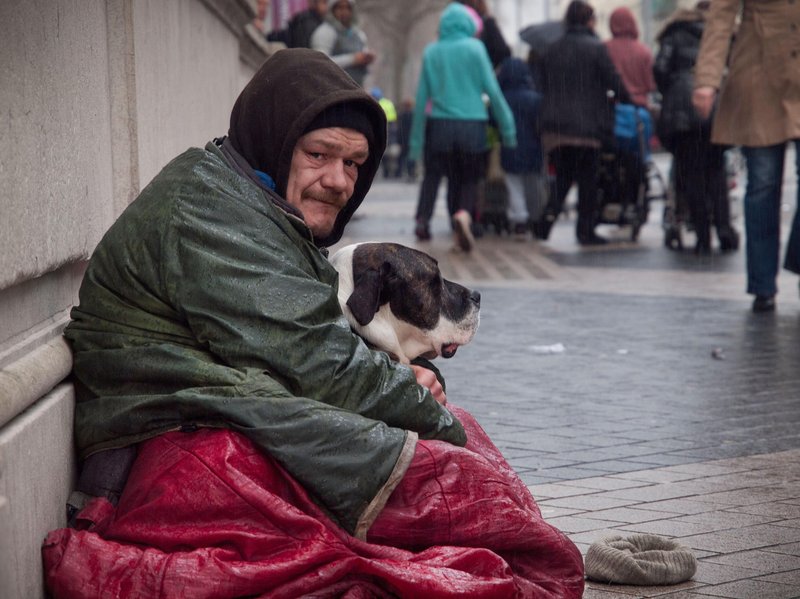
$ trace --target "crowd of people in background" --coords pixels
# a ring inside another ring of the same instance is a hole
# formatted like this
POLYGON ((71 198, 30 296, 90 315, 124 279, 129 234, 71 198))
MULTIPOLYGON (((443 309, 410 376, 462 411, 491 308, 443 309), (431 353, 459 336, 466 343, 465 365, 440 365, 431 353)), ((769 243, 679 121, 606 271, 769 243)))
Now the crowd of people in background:
MULTIPOLYGON (((780 246, 780 194, 786 143, 800 138, 798 76, 787 65, 795 33, 778 25, 800 17, 793 5, 766 7, 750 0, 699 0, 694 7, 675 10, 658 33, 656 55, 642 42, 634 13, 626 7, 615 8, 609 18, 610 39, 604 41, 597 35, 595 10, 586 0, 573 0, 567 7, 559 35, 544 48, 532 46, 526 62, 514 56, 485 0, 452 1, 440 16, 437 39, 424 49, 415 98, 405 97, 397 106, 376 86, 370 91, 387 113, 389 144, 383 163, 383 177, 415 181, 421 173, 414 228, 418 241, 431 240, 431 221, 440 184, 447 182, 447 206, 456 250, 471 251, 497 201, 486 180, 500 172, 504 226, 514 239, 547 240, 572 188, 577 187, 576 241, 584 247, 608 243, 595 229, 601 223, 598 181, 602 155, 614 152, 621 167, 619 193, 631 197, 647 179, 650 146, 661 146, 674 158, 668 178, 674 204, 672 210, 695 236, 694 254, 702 256, 712 253, 712 230, 722 253, 739 250, 740 234, 731 223, 727 154, 731 148, 742 148, 749 176, 744 201, 748 287, 756 313, 774 311, 780 246), (619 130, 632 118, 646 121, 640 131, 656 131, 641 147, 626 147, 619 130), (761 32, 754 20, 766 23, 761 32)), ((354 0, 309 0, 309 7, 292 18, 284 29, 265 33, 268 40, 282 42, 288 47, 311 47, 325 52, 362 86, 374 58, 363 31, 354 22, 354 0)), ((783 267, 800 273, 800 212, 793 222, 783 267)))

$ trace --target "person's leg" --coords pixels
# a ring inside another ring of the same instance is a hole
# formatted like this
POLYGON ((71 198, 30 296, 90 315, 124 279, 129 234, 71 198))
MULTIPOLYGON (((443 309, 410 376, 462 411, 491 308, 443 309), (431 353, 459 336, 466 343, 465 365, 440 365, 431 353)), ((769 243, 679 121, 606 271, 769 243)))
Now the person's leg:
POLYGON ((739 235, 730 222, 730 205, 727 170, 724 147, 709 143, 707 147, 708 162, 707 189, 711 204, 713 219, 720 247, 723 252, 737 250, 739 245, 739 235))
MULTIPOLYGON (((783 268, 800 275, 800 184, 798 184, 796 207, 789 236, 783 268)), ((796 176, 799 183, 800 181, 800 140, 794 141, 795 151, 795 160, 796 176)))
POLYGON ((708 168, 707 155, 701 137, 694 134, 685 134, 678 137, 675 144, 675 175, 683 194, 694 228, 696 239, 695 254, 710 254, 710 234, 708 186, 707 178, 708 174, 708 168))
POLYGON ((766 147, 746 147, 742 149, 746 161, 747 171, 747 184, 744 201, 745 225, 746 233, 747 293, 757 296, 753 306, 754 311, 774 311, 774 297, 777 292, 776 278, 778 270, 780 231, 780 206, 785 147, 785 143, 766 147))
POLYGON ((549 162, 555 169, 555 179, 554 192, 550 197, 540 220, 533 225, 534 234, 537 239, 546 240, 553 225, 562 211, 566 197, 576 178, 575 148, 568 146, 561 146, 552 150, 549 155, 549 162))
POLYGON ((508 195, 507 216, 512 228, 516 225, 521 224, 527 226, 527 222, 529 217, 527 206, 523 176, 519 174, 506 172, 504 180, 508 195))
POLYGON ((463 251, 471 251, 475 244, 473 230, 473 216, 477 208, 478 184, 481 166, 484 158, 482 154, 460 151, 453 152, 452 169, 452 180, 458 182, 458 195, 454 199, 453 223, 456 243, 463 251))
POLYGON ((597 235, 594 230, 596 223, 597 199, 598 192, 597 179, 597 173, 599 165, 600 152, 599 148, 577 148, 576 165, 576 178, 578 185, 578 214, 576 228, 576 234, 578 242, 583 245, 594 245, 606 243, 606 239, 597 235))

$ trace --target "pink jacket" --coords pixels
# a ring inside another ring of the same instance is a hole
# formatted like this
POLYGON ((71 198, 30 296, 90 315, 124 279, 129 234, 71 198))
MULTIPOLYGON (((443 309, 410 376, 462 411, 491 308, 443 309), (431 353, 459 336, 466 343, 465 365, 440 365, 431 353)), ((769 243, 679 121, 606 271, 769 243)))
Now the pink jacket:
POLYGON ((625 7, 615 9, 610 16, 610 27, 613 37, 606 45, 612 61, 635 104, 647 107, 647 95, 656 90, 656 85, 653 75, 653 55, 649 48, 638 40, 639 33, 633 13, 625 7))

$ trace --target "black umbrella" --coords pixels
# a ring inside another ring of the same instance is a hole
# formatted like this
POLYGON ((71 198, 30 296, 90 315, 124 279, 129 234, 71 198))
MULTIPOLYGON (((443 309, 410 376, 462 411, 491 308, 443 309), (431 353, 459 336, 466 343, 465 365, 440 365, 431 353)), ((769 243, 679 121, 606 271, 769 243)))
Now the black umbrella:
POLYGON ((519 34, 521 39, 528 44, 535 53, 541 56, 550 45, 562 37, 564 33, 564 28, 563 21, 549 21, 530 25, 520 30, 519 34))

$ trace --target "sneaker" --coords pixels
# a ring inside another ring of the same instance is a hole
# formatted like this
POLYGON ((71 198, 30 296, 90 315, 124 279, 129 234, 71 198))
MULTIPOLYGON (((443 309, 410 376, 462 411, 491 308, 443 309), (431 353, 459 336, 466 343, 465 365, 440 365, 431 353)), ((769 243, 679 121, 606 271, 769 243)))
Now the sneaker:
POLYGON ((415 235, 419 241, 427 241, 431 240, 431 235, 430 230, 428 224, 422 221, 417 221, 415 229, 415 235))
POLYGON ((776 307, 775 299, 774 295, 767 296, 763 295, 756 295, 752 305, 752 311, 755 313, 759 313, 774 312, 776 307))
POLYGON ((462 209, 457 211, 453 216, 453 227, 456 244, 459 248, 465 252, 470 252, 476 243, 471 228, 472 224, 472 220, 468 212, 462 209))

